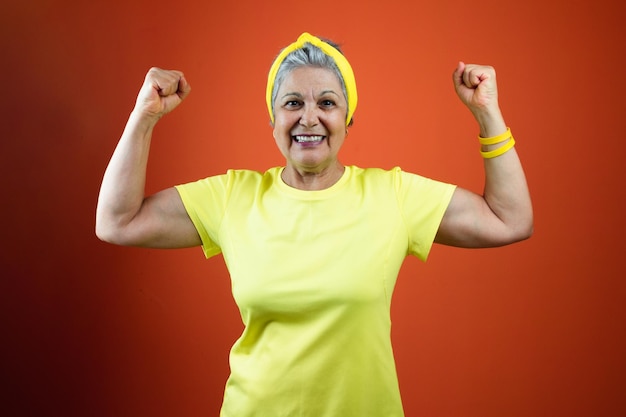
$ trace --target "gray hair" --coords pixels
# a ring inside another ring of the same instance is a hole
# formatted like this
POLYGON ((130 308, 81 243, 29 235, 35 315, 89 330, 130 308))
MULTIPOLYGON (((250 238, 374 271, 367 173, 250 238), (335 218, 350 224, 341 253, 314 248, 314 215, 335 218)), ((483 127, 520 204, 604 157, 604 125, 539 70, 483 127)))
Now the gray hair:
MULTIPOLYGON (((325 53, 318 47, 306 41, 303 47, 295 50, 287 55, 281 64, 276 75, 272 91, 272 113, 274 113, 274 107, 278 91, 282 83, 289 74, 294 70, 301 67, 317 67, 331 70, 337 77, 340 82, 343 94, 347 104, 347 91, 343 77, 333 58, 325 53)), ((338 46, 330 41, 322 39, 325 42, 329 44, 342 53, 338 46)))

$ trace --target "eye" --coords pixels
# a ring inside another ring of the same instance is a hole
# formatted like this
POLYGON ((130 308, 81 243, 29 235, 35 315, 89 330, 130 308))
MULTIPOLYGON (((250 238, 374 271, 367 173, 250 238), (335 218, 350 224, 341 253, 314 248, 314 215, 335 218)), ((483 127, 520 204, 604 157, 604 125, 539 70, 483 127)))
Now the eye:
POLYGON ((301 105, 300 101, 296 100, 289 100, 284 103, 284 107, 289 108, 296 108, 300 106, 301 105))
POLYGON ((322 101, 321 99, 320 105, 323 107, 331 107, 335 105, 335 103, 333 100, 329 99, 323 99, 322 101))

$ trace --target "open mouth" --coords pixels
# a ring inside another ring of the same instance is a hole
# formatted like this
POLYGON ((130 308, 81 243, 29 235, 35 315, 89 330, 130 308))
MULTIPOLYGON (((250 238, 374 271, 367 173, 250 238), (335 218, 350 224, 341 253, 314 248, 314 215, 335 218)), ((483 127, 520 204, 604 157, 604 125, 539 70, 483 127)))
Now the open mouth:
POLYGON ((303 144, 309 144, 311 145, 316 144, 322 142, 325 138, 325 136, 321 135, 294 135, 296 136, 292 136, 292 138, 296 143, 303 144))

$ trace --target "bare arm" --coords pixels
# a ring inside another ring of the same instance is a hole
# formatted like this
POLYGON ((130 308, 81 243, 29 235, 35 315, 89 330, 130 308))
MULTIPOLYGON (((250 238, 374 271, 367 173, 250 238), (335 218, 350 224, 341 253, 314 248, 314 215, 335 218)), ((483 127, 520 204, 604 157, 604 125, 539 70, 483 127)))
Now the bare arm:
POLYGON ((153 68, 148 73, 138 96, 136 104, 105 172, 100 191, 96 214, 96 233, 99 238, 108 242, 122 245, 167 248, 198 246, 201 242, 196 230, 188 216, 177 191, 173 188, 167 189, 148 197, 144 193, 148 158, 153 129, 160 118, 180 104, 190 91, 190 87, 181 72, 164 70, 153 68))
MULTIPOLYGON (((438 231, 436 242, 453 246, 468 247, 488 247, 505 245, 528 238, 533 232, 533 214, 531 201, 523 169, 514 147, 507 152, 494 158, 484 159, 485 179, 484 192, 482 196, 460 188, 455 191, 438 231)), ((498 105, 495 71, 492 67, 460 64, 453 74, 454 84, 460 99, 471 111, 478 123, 481 137, 492 137, 504 133, 507 128, 498 105)), ((483 150, 488 151, 503 144, 483 146, 483 150)))

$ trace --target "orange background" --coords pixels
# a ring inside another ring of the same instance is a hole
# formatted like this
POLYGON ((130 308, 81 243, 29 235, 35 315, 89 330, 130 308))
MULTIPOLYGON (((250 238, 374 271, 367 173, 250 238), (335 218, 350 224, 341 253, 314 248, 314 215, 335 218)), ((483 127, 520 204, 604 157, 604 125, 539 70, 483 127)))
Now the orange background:
POLYGON ((395 166, 481 191, 482 169, 476 141, 477 127, 454 93, 450 75, 458 60, 495 65, 498 72, 501 106, 525 165, 536 212, 535 236, 521 244, 489 251, 435 247, 427 264, 409 258, 401 273, 393 307, 393 337, 406 416, 626 416, 626 287, 623 263, 626 202, 624 198, 625 2, 603 0, 441 1, 282 2, 278 1, 65 1, 62 6, 48 0, 8 1, 0 9, 0 174, 2 233, 0 300, 2 375, 0 414, 10 416, 217 416, 228 367, 228 349, 242 329, 229 289, 228 275, 220 257, 205 262, 199 249, 164 251, 115 247, 98 241, 94 234, 94 212, 100 180, 149 66, 182 69, 194 88, 189 99, 156 128, 149 170, 149 192, 234 168, 264 169, 283 163, 272 138, 264 103, 265 77, 273 57, 304 30, 339 41, 355 70, 361 99, 343 153, 343 163, 389 168, 395 166))

